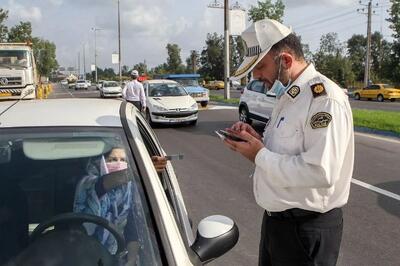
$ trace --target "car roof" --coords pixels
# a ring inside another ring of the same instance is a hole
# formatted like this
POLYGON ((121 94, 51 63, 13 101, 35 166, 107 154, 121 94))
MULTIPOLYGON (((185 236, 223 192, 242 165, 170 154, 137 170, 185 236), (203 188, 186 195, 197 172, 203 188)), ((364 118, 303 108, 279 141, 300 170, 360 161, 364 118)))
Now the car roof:
MULTIPOLYGON (((81 99, 73 98, 71 99, 53 99, 41 100, 21 101, 12 107, 0 116, 0 128, 26 127, 67 126, 87 126, 110 127, 122 127, 119 111, 122 101, 118 100, 86 99, 81 99)), ((14 103, 13 101, 4 101, 0 103, 0 113, 14 103)))
POLYGON ((166 83, 177 84, 178 82, 172 80, 164 79, 156 79, 152 80, 148 80, 143 82, 151 84, 158 83, 166 83))

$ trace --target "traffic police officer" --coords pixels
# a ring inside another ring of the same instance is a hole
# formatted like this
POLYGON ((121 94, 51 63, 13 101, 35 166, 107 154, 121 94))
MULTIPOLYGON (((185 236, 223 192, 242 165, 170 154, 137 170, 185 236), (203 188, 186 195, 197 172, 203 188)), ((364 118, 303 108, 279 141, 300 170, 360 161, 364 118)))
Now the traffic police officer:
POLYGON ((247 141, 237 142, 226 139, 225 144, 255 163, 253 186, 256 201, 265 211, 262 224, 259 257, 259 265, 335 265, 339 252, 343 226, 342 207, 348 200, 354 160, 354 139, 352 114, 348 98, 339 86, 317 71, 314 66, 305 61, 300 42, 290 29, 276 21, 269 19, 264 19, 253 24, 241 35, 247 46, 247 53, 244 61, 236 72, 236 77, 240 78, 252 71, 254 78, 263 81, 266 87, 276 93, 277 101, 270 119, 266 126, 262 138, 250 125, 240 122, 235 123, 228 131, 247 141))
POLYGON ((140 111, 145 112, 146 108, 146 98, 143 85, 137 80, 139 76, 139 74, 137 70, 133 70, 131 73, 132 81, 128 82, 125 86, 122 92, 123 98, 127 101, 135 105, 140 111))

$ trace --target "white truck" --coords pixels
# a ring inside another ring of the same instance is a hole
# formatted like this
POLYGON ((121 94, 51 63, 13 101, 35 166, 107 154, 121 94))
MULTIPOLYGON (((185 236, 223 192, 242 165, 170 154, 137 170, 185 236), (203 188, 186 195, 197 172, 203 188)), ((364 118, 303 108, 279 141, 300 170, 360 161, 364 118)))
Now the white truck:
POLYGON ((22 95, 25 99, 36 99, 36 93, 39 82, 36 66, 33 53, 32 45, 27 43, 0 43, 0 100, 20 99, 22 95))

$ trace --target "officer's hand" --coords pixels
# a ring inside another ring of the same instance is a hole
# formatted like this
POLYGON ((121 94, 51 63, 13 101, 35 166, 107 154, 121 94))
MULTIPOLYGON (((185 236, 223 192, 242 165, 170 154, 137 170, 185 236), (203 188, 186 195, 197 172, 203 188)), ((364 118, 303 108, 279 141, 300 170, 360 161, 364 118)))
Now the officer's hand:
POLYGON ((264 145, 260 140, 253 136, 249 133, 245 131, 239 131, 241 132, 236 132, 234 135, 241 138, 241 139, 245 140, 245 142, 241 142, 233 141, 229 139, 225 138, 224 143, 231 149, 240 153, 249 160, 254 163, 257 154, 263 147, 264 149, 264 145))
POLYGON ((156 156, 152 156, 151 158, 155 168, 156 168, 157 173, 161 173, 165 168, 167 164, 167 159, 164 157, 156 156))
POLYGON ((236 122, 230 129, 226 129, 229 133, 236 132, 236 133, 242 131, 248 132, 251 135, 259 140, 262 140, 262 137, 255 131, 253 127, 246 123, 239 121, 240 122, 236 122))

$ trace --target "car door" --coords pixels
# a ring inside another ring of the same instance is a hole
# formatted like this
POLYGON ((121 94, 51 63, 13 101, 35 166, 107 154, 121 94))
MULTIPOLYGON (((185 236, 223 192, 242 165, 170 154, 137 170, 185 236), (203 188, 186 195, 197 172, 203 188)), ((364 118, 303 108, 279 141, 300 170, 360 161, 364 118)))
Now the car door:
POLYGON ((252 81, 252 82, 248 84, 246 94, 246 103, 250 114, 256 115, 259 113, 257 109, 258 109, 257 102, 257 96, 259 96, 259 92, 258 94, 255 90, 254 92, 255 86, 255 85, 257 81, 252 81))
POLYGON ((252 91, 254 92, 255 110, 255 114, 260 117, 266 119, 267 117, 266 113, 266 109, 269 109, 269 104, 268 104, 270 100, 266 98, 270 98, 271 97, 267 97, 266 90, 265 86, 263 82, 255 81, 252 85, 252 91))

